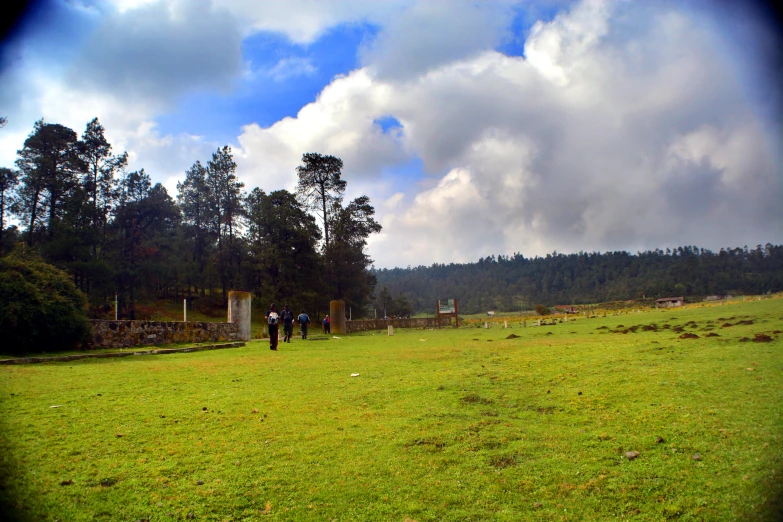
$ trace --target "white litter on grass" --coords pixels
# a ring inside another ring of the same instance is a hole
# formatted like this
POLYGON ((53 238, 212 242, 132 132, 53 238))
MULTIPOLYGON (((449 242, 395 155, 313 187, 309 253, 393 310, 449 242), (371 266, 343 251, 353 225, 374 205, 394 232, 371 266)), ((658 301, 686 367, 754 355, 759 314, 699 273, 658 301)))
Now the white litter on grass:
POLYGON ((420 339, 420 341, 422 341, 423 342, 428 340, 425 339, 420 339))
POLYGON ((358 373, 353 373, 352 372, 351 377, 357 377, 361 375, 358 373))
POLYGON ((333 335, 333 339, 340 339, 340 337, 334 336, 333 335))
POLYGON ((59 408, 63 406, 61 405, 54 405, 50 406, 50 408, 59 408))

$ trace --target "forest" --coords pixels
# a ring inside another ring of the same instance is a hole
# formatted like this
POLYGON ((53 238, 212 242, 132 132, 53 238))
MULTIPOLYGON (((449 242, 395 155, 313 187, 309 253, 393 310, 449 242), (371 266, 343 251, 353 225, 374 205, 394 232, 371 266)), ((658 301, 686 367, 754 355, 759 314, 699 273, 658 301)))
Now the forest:
POLYGON ((229 146, 218 148, 206 163, 196 160, 172 196, 143 169, 128 171, 128 154, 114 152, 97 117, 88 123, 80 137, 72 128, 39 120, 18 152, 14 168, 0 167, 0 255, 21 249, 70 274, 75 284, 87 297, 92 318, 113 314, 116 297, 122 319, 145 319, 136 304, 163 299, 183 300, 209 315, 225 307, 228 290, 248 290, 266 306, 271 302, 287 302, 296 308, 327 310, 329 299, 340 298, 355 310, 366 309, 376 283, 365 249, 368 236, 382 229, 374 218, 374 209, 366 195, 344 202, 346 181, 341 178, 342 161, 332 156, 306 152, 296 170, 299 179, 296 193, 278 189, 268 193, 257 187, 248 192, 236 175, 236 164, 229 146))
POLYGON ((519 253, 481 258, 477 262, 376 270, 366 251, 367 238, 381 230, 369 198, 362 196, 347 202, 343 198, 347 182, 341 178, 342 160, 317 153, 303 153, 296 192, 255 188, 248 192, 238 177, 230 146, 219 147, 206 162, 195 161, 172 196, 143 169, 128 171, 128 154, 114 152, 97 117, 87 124, 81 135, 62 125, 38 121, 16 156, 15 168, 0 167, 0 256, 18 250, 36 253, 43 261, 66 271, 88 299, 91 317, 111 316, 116 295, 122 319, 145 318, 136 303, 188 299, 190 305, 208 314, 223 315, 228 290, 249 290, 262 304, 289 302, 295 309, 326 310, 330 299, 343 298, 355 317, 411 314, 434 311, 436 299, 458 298, 460 313, 531 310, 539 303, 550 306, 672 296, 694 299, 711 295, 758 294, 783 290, 783 246, 728 248, 715 252, 691 245, 643 252, 585 252, 526 257, 519 253))
POLYGON ((694 246, 660 249, 632 254, 622 251, 565 254, 554 252, 543 257, 526 258, 522 254, 490 256, 473 263, 374 270, 380 288, 379 295, 387 295, 392 313, 396 313, 396 297, 405 296, 413 310, 433 311, 437 299, 458 298, 460 313, 477 313, 491 310, 506 311, 532 310, 536 304, 557 305, 574 305, 622 300, 683 296, 690 300, 711 296, 758 294, 783 291, 783 247, 768 244, 764 246, 721 249, 717 253, 694 246))

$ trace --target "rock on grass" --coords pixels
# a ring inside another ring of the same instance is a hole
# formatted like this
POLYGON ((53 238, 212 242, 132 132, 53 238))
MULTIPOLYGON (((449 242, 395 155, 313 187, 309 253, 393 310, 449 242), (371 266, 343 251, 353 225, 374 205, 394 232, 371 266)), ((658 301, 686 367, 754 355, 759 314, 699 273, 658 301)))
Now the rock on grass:
POLYGON ((637 451, 629 451, 625 453, 625 455, 628 460, 632 460, 638 457, 639 457, 640 453, 637 451))

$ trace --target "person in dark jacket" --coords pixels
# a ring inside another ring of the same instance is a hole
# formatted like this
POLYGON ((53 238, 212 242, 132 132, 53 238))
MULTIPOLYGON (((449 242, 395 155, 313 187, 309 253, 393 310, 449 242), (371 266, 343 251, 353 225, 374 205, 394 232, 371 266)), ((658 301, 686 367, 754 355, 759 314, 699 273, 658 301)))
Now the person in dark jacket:
POLYGON ((270 307, 265 316, 268 322, 268 327, 270 342, 270 350, 277 351, 278 341, 278 332, 279 316, 277 312, 276 306, 273 302, 270 307))
POLYGON ((330 326, 330 320, 328 315, 326 315, 323 321, 323 330, 325 334, 329 334, 331 333, 330 326))
POLYGON ((284 342, 289 342, 290 344, 293 330, 294 316, 287 303, 282 311, 281 318, 283 322, 284 336, 284 342))
POLYGON ((302 339, 307 339, 308 326, 311 321, 308 315, 307 315, 303 309, 297 319, 300 325, 302 339))

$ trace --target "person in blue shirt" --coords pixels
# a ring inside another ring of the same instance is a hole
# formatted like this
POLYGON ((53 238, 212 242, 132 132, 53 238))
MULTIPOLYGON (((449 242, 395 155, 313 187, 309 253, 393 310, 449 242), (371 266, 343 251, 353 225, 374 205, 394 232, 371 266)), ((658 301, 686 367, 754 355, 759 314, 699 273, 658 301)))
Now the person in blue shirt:
POLYGON ((297 319, 300 325, 302 339, 307 339, 308 326, 311 322, 309 317, 303 309, 297 319))

